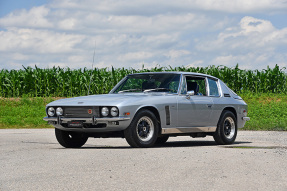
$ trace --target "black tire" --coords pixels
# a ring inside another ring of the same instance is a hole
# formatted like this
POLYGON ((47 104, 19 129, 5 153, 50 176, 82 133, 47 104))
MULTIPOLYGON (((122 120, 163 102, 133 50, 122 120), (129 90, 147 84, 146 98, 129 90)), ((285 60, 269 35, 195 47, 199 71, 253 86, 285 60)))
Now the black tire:
POLYGON ((136 147, 136 148, 140 147, 143 148, 150 147, 154 145, 156 141, 158 136, 159 126, 157 119, 153 112, 152 112, 148 110, 140 110, 135 116, 128 128, 124 131, 124 133, 126 140, 131 147, 136 147))
POLYGON ((60 145, 67 148, 79 148, 85 144, 87 142, 88 138, 85 134, 76 132, 65 131, 55 128, 55 132, 56 138, 60 145))
POLYGON ((231 144, 234 143, 235 140, 237 135, 237 121, 235 115, 230 111, 225 110, 221 115, 221 116, 218 123, 216 132, 214 133, 213 137, 217 144, 223 145, 227 144, 231 144))
POLYGON ((155 144, 161 145, 162 144, 166 143, 169 138, 169 136, 167 135, 161 135, 163 136, 159 136, 156 141, 155 144))

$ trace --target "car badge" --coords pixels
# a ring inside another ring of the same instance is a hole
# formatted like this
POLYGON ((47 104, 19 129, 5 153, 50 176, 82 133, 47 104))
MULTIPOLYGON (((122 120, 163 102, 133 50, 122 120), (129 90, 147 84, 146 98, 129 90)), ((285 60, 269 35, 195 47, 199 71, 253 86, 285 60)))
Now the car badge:
POLYGON ((92 109, 89 109, 88 112, 90 114, 92 114, 92 109))

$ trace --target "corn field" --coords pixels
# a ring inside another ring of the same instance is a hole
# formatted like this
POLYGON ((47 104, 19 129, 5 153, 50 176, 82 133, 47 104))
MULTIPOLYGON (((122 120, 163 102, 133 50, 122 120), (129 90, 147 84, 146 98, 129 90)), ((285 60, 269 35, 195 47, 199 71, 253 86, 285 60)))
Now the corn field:
POLYGON ((233 68, 222 66, 196 67, 174 67, 157 67, 150 69, 143 68, 138 70, 132 69, 120 68, 116 69, 112 67, 111 69, 107 68, 83 69, 75 69, 55 67, 47 69, 42 69, 35 66, 35 68, 27 67, 20 70, 10 70, 2 69, 0 72, 0 97, 21 97, 25 96, 34 97, 69 97, 87 95, 89 90, 89 84, 91 79, 90 94, 103 94, 107 93, 125 76, 132 73, 149 72, 176 71, 181 71, 203 73, 217 77, 222 80, 233 90, 238 93, 248 92, 261 93, 287 93, 287 76, 285 72, 285 68, 281 68, 281 70, 277 64, 274 68, 268 68, 260 71, 258 70, 242 70, 237 66, 233 68))

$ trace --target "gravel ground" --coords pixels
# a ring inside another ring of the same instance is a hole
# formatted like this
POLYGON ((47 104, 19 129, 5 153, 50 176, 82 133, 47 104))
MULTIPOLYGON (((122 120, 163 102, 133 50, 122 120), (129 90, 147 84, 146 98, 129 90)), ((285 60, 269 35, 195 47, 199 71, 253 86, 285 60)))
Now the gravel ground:
POLYGON ((96 139, 90 138, 82 149, 65 149, 58 144, 55 138, 53 129, 1 129, 0 134, 0 191, 13 190, 111 190, 253 190, 287 190, 287 132, 266 132, 240 131, 235 144, 226 146, 217 146, 211 137, 194 139, 189 137, 173 137, 163 146, 154 148, 142 149, 130 148, 124 139, 117 138, 103 139, 96 139))

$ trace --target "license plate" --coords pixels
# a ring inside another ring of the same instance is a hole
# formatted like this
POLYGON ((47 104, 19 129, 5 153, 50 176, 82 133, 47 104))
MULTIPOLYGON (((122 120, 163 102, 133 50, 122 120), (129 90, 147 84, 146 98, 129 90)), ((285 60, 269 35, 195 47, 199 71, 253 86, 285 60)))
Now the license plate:
POLYGON ((83 126, 83 122, 81 121, 71 121, 69 122, 68 123, 68 127, 82 127, 83 126))

